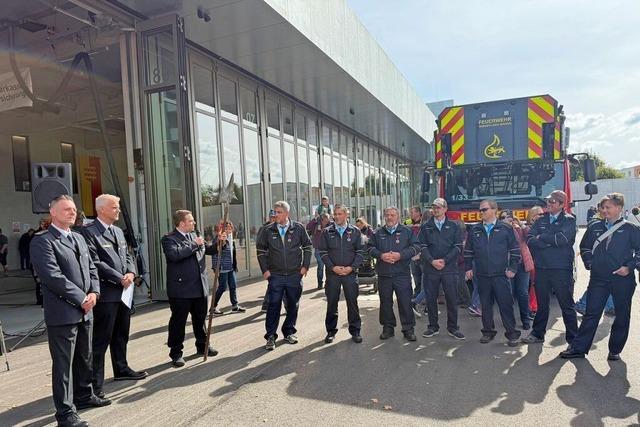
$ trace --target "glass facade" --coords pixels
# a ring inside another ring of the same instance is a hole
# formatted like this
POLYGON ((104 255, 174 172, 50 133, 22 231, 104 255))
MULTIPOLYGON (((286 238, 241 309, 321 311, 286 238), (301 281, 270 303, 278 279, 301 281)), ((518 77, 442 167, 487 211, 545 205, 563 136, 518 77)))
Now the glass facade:
POLYGON ((214 227, 223 215, 219 197, 221 189, 234 174, 234 197, 229 208, 229 217, 237 229, 234 238, 237 252, 239 276, 260 276, 256 257, 255 242, 259 228, 263 225, 271 205, 278 200, 286 200, 291 207, 290 217, 305 224, 312 219, 323 195, 328 196, 332 204, 342 203, 351 208, 353 221, 361 215, 374 227, 382 223, 382 211, 385 206, 395 205, 405 210, 411 197, 410 172, 408 167, 400 168, 401 160, 368 140, 354 135, 347 129, 266 88, 200 54, 192 52, 190 58, 192 112, 194 123, 196 197, 199 205, 198 220, 206 238, 211 240, 214 227))

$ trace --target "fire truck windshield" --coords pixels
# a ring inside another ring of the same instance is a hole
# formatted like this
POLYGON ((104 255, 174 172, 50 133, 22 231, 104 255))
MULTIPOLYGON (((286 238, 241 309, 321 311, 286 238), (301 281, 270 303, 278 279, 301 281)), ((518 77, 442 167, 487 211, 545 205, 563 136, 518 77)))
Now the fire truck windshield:
POLYGON ((485 198, 492 198, 497 200, 512 199, 540 199, 557 189, 564 190, 564 163, 520 162, 516 163, 510 163, 456 167, 447 172, 445 178, 445 197, 450 203, 481 200, 485 198))

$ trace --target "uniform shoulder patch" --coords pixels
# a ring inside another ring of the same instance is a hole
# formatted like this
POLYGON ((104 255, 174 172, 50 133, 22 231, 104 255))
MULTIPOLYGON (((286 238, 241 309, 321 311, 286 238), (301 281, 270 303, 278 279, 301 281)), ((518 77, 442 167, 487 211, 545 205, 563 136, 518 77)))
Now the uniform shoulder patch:
POLYGON ((47 229, 41 230, 33 234, 37 236, 42 235, 48 232, 48 230, 47 229))

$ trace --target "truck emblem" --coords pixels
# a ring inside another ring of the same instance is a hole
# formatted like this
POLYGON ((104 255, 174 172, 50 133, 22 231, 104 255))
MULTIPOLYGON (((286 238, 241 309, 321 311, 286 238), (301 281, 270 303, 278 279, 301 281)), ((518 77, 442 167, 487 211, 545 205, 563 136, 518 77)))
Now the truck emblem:
POLYGON ((501 145, 500 138, 494 133, 493 141, 485 147, 484 153, 487 158, 494 159, 500 159, 505 152, 505 147, 501 145))

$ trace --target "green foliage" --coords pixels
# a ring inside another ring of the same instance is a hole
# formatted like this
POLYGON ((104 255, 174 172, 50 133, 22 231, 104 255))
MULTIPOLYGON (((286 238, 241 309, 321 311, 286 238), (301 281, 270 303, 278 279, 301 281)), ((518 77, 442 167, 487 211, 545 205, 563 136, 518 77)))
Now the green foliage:
MULTIPOLYGON (((594 159, 596 166, 596 174, 598 180, 603 179, 610 179, 623 178, 624 174, 608 165, 596 154, 590 151, 589 156, 594 159)), ((584 181, 583 171, 581 165, 577 165, 571 164, 570 169, 570 177, 571 181, 584 181)))

